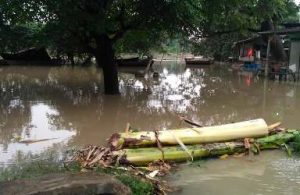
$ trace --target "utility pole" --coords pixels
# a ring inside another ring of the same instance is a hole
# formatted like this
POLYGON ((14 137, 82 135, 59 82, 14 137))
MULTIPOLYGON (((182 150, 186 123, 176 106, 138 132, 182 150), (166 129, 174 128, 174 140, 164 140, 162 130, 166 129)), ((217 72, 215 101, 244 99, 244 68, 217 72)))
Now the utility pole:
POLYGON ((267 51, 266 57, 265 72, 265 78, 269 77, 268 76, 269 70, 269 62, 270 48, 270 44, 271 40, 270 36, 268 36, 268 40, 267 51))

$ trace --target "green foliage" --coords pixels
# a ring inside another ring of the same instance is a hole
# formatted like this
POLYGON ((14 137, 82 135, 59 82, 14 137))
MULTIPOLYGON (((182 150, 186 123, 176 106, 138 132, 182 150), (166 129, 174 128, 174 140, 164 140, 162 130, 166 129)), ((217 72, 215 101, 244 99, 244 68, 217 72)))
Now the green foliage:
POLYGON ((164 52, 169 40, 183 36, 197 39, 213 35, 215 38, 205 38, 201 47, 207 48, 207 55, 228 56, 228 52, 232 34, 223 37, 222 32, 244 32, 250 29, 257 29, 262 21, 270 19, 277 23, 284 21, 295 21, 298 16, 298 8, 292 0, 194 0, 183 1, 177 0, 105 0, 100 1, 96 0, 34 0, 27 1, 22 0, 18 1, 0 1, 0 51, 14 51, 35 46, 46 46, 58 55, 78 55, 90 53, 94 55, 95 49, 103 46, 103 36, 108 37, 118 53, 127 52, 147 53, 152 50, 164 52), (212 52, 210 48, 218 42, 217 52, 212 52))
POLYGON ((292 153, 298 156, 300 156, 300 135, 298 134, 299 135, 295 135, 295 137, 291 143, 290 142, 290 146, 292 149, 292 153))
POLYGON ((149 54, 150 50, 164 51, 164 46, 162 43, 170 39, 176 34, 183 34, 188 35, 195 32, 201 18, 201 12, 199 12, 201 1, 185 1, 173 0, 169 1, 153 0, 139 0, 137 1, 125 0, 118 1, 114 0, 105 0, 101 1, 95 0, 41 0, 29 1, 22 0, 18 1, 0 1, 0 16, 1 32, 6 28, 5 33, 0 33, 0 51, 16 51, 30 47, 35 47, 46 46, 56 56, 66 55, 77 56, 90 54, 95 55, 97 49, 103 47, 103 37, 108 37, 115 48, 117 53, 128 52, 135 52, 141 54, 149 54), (21 28, 27 27, 22 30, 18 29, 21 28))
POLYGON ((6 169, 0 170, 0 181, 10 181, 18 179, 27 178, 33 178, 47 174, 53 173, 57 173, 66 172, 67 170, 62 166, 57 163, 55 163, 47 161, 37 161, 39 162, 24 163, 21 165, 10 167, 6 169))
POLYGON ((136 195, 150 195, 154 194, 154 187, 149 183, 141 180, 131 175, 125 174, 117 176, 117 177, 122 183, 131 188, 133 194, 136 195))
POLYGON ((28 48, 36 46, 43 46, 43 44, 41 41, 41 35, 42 25, 35 23, 29 23, 27 24, 18 25, 12 26, 3 26, 3 28, 0 28, 0 51, 9 51, 13 52, 18 51, 25 48, 28 48))
POLYGON ((162 44, 167 36, 163 34, 165 33, 159 32, 154 32, 150 33, 143 31, 133 31, 135 32, 125 33, 124 38, 118 41, 115 46, 117 54, 118 53, 136 53, 140 55, 151 55, 148 53, 152 50, 159 51, 157 50, 162 50, 162 44))
POLYGON ((239 33, 228 33, 217 36, 209 37, 205 39, 201 40, 201 42, 199 43, 193 43, 192 41, 192 53, 196 54, 197 55, 202 55, 206 57, 212 57, 216 59, 216 60, 220 60, 222 61, 227 60, 230 56, 234 57, 235 53, 234 49, 231 47, 233 47, 233 43, 245 37, 239 33))
POLYGON ((55 173, 74 172, 79 172, 82 168, 76 163, 71 164, 66 167, 64 164, 62 159, 66 159, 70 157, 77 150, 73 149, 70 149, 58 154, 56 150, 48 150, 41 155, 29 154, 24 155, 22 152, 18 153, 16 161, 16 164, 9 165, 8 167, 4 167, 0 168, 0 181, 9 181, 18 179, 29 178, 33 178, 41 176, 47 174, 55 173))
POLYGON ((258 29, 262 21, 271 20, 278 24, 284 21, 289 17, 296 17, 299 11, 299 7, 295 4, 293 0, 271 0, 273 1, 265 0, 230 0, 232 1, 224 0, 212 0, 208 1, 204 1, 203 12, 206 19, 203 25, 205 34, 208 35, 215 32, 226 31, 241 31, 251 29, 258 29))
POLYGON ((111 168, 106 168, 106 169, 98 167, 98 168, 95 169, 95 171, 99 172, 116 176, 122 183, 131 188, 133 194, 138 195, 147 195, 154 194, 154 186, 150 183, 139 178, 138 177, 128 173, 129 172, 121 169, 111 168))
POLYGON ((259 31, 261 23, 264 21, 272 21, 275 25, 285 22, 298 22, 299 18, 298 13, 300 8, 291 0, 276 0, 272 1, 266 0, 238 0, 232 1, 220 0, 211 0, 204 3, 203 10, 206 19, 202 25, 203 27, 202 36, 194 36, 192 42, 192 53, 213 57, 218 60, 226 60, 229 56, 233 56, 233 51, 232 46, 234 42, 246 37, 252 31, 259 31))

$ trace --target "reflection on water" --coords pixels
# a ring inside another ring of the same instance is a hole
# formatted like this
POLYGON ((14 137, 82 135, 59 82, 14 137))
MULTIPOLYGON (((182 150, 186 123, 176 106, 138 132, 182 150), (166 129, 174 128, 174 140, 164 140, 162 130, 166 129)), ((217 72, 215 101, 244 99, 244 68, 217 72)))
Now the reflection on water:
MULTIPOLYGON (((149 130, 179 127, 178 115, 185 115, 194 121, 204 125, 214 125, 262 117, 269 123, 281 121, 289 128, 299 128, 300 102, 300 87, 298 83, 265 82, 247 73, 238 74, 227 71, 226 67, 190 68, 174 64, 167 64, 153 67, 159 73, 159 77, 154 77, 150 74, 143 77, 137 77, 133 74, 123 73, 119 74, 121 96, 103 96, 103 91, 101 71, 94 68, 75 68, 57 67, 53 68, 43 67, 0 67, 0 165, 11 163, 17 160, 21 152, 25 157, 28 153, 39 154, 52 148, 57 152, 62 148, 92 144, 105 144, 107 137, 116 131, 124 131, 126 123, 130 122, 134 128, 149 130), (42 139, 58 138, 26 145, 17 143, 19 139, 42 139)), ((281 155, 282 160, 273 161, 272 168, 265 169, 273 173, 267 175, 263 172, 264 177, 279 182, 281 177, 287 173, 274 168, 292 164, 281 155)), ((234 167, 237 168, 236 174, 231 174, 226 180, 238 183, 242 183, 247 178, 238 176, 245 169, 251 169, 249 164, 236 163, 234 167)), ((209 187, 203 178, 211 178, 213 184, 217 180, 212 169, 205 172, 198 171, 203 177, 197 177, 192 180, 201 182, 209 187)), ((231 161, 215 164, 216 168, 225 165, 224 169, 229 166, 231 161)), ((186 168, 186 174, 191 173, 196 170, 186 168)), ((198 185, 192 182, 187 188, 198 185)), ((265 167, 268 162, 263 161, 262 163, 265 167)), ((189 177, 182 171, 183 177, 189 177)), ((300 174, 295 173, 297 179, 300 174)), ((254 168, 259 171, 261 167, 254 168)))
POLYGON ((24 125, 20 130, 20 134, 12 134, 12 138, 10 143, 3 144, 0 148, 1 159, 0 163, 5 163, 15 159, 20 152, 25 155, 29 153, 33 155, 38 154, 47 149, 58 143, 66 143, 70 138, 77 133, 71 129, 67 130, 61 129, 57 129, 57 127, 52 125, 52 118, 58 115, 57 111, 46 105, 42 103, 32 103, 30 111, 31 114, 29 123, 24 125), (23 143, 19 143, 18 140, 28 141, 35 140, 46 140, 29 144, 23 143))

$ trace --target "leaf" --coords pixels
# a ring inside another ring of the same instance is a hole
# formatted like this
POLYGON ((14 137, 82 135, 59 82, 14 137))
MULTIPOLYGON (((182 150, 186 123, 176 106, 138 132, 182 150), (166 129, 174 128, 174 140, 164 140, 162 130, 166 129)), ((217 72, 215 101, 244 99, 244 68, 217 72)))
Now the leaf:
POLYGON ((237 153, 232 156, 235 158, 240 158, 246 155, 244 154, 246 153, 239 153, 241 154, 237 153))
POLYGON ((189 124, 190 125, 198 127, 203 127, 203 126, 190 120, 183 116, 179 116, 179 118, 180 120, 185 122, 189 124))
POLYGON ((154 178, 159 172, 159 170, 154 170, 156 171, 153 171, 149 174, 148 175, 149 177, 154 178))
POLYGON ((104 155, 106 155, 106 153, 110 151, 107 147, 106 149, 102 150, 94 159, 95 160, 92 160, 89 164, 88 162, 88 166, 90 166, 101 160, 104 155))
POLYGON ((156 140, 156 143, 159 150, 161 151, 162 155, 162 160, 164 160, 164 154, 163 147, 159 139, 159 135, 158 131, 154 131, 156 140))
POLYGON ((225 154, 221 156, 220 155, 219 159, 224 160, 225 160, 230 156, 227 154, 225 154))
POLYGON ((289 148, 287 144, 283 144, 284 147, 286 151, 288 156, 291 157, 292 156, 292 152, 290 148, 289 148))
POLYGON ((90 150, 87 156, 86 160, 87 162, 94 151, 95 151, 96 147, 95 145, 92 149, 93 150, 90 150))
POLYGON ((126 126, 125 131, 126 135, 128 135, 130 128, 130 123, 127 123, 126 126))
POLYGON ((271 131, 278 127, 283 123, 279 122, 276 122, 278 123, 275 123, 271 125, 268 126, 268 130, 271 131))
POLYGON ((175 134, 170 131, 169 130, 170 133, 181 147, 191 158, 192 162, 193 161, 193 157, 189 150, 187 148, 184 144, 175 134))
POLYGON ((249 138, 245 138, 244 141, 244 145, 246 149, 250 149, 251 148, 250 139, 249 138))

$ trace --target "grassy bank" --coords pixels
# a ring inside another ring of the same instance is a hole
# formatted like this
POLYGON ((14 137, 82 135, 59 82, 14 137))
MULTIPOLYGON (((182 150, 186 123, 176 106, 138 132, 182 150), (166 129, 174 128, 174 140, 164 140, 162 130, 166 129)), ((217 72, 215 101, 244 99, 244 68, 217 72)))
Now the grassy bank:
MULTIPOLYGON (((48 160, 38 160, 40 161, 29 162, 23 163, 5 168, 0 169, 0 182, 5 181, 12 181, 18 179, 34 178, 48 174, 59 173, 77 173, 82 171, 79 165, 73 164, 67 167, 61 162, 57 162, 48 160)), ((133 194, 140 195, 149 194, 153 194, 154 188, 152 184, 146 181, 142 180, 136 176, 132 175, 126 171, 119 170, 115 169, 110 169, 96 168, 94 171, 101 173, 103 173, 114 176, 127 186, 131 188, 133 194)))

